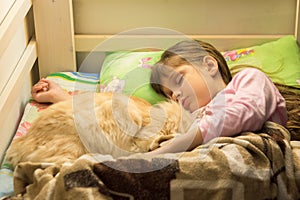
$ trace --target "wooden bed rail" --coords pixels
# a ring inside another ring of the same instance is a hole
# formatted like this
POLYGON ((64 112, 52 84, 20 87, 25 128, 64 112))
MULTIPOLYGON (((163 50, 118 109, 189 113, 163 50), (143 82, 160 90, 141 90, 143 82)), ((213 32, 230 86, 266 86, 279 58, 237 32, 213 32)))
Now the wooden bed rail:
POLYGON ((12 39, 14 35, 15 32, 17 31, 18 25, 24 18, 28 12, 31 6, 31 2, 28 0, 20 0, 15 2, 15 4, 10 11, 3 22, 1 23, 0 34, 0 56, 2 56, 8 45, 12 39))
POLYGON ((33 66, 37 58, 36 40, 32 39, 27 46, 16 67, 14 72, 7 83, 5 89, 2 91, 0 101, 0 125, 1 129, 0 136, 1 134, 0 147, 0 165, 4 156, 4 153, 14 135, 25 105, 28 101, 30 90, 31 85, 27 85, 26 82, 33 66), (28 92, 24 92, 25 89, 28 92))
POLYGON ((166 48, 173 44, 177 41, 185 39, 192 39, 203 40, 211 43, 216 46, 219 50, 224 51, 224 50, 241 48, 247 46, 259 45, 260 44, 278 39, 285 35, 188 35, 184 36, 178 35, 75 35, 75 40, 76 52, 102 51, 103 52, 108 51, 129 50, 122 48, 126 47, 134 49, 137 46, 134 44, 141 44, 148 45, 149 48, 153 48, 157 47, 166 48))
POLYGON ((16 131, 25 107, 30 97, 30 89, 32 85, 33 75, 33 69, 37 58, 36 43, 33 37, 34 30, 33 26, 32 9, 31 11, 32 4, 31 0, 5 0, 0 3, 0 72, 0 139, 0 164, 4 155, 4 153, 16 131))

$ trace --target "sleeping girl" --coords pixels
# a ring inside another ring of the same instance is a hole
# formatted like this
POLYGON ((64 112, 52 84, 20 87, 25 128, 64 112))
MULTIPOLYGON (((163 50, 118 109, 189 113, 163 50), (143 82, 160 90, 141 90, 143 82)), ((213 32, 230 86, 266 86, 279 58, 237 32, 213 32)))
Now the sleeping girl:
POLYGON ((200 41, 189 40, 180 42, 166 50, 161 57, 160 61, 152 67, 151 84, 155 91, 179 103, 187 110, 195 114, 196 118, 191 129, 185 134, 173 139, 172 141, 158 149, 147 154, 151 155, 155 155, 160 153, 179 152, 190 150, 201 144, 219 136, 234 136, 244 131, 256 131, 262 128, 263 124, 268 120, 278 123, 284 126, 287 121, 287 113, 285 100, 271 80, 262 72, 254 68, 246 68, 238 73, 232 78, 226 62, 220 52, 210 44, 200 41))

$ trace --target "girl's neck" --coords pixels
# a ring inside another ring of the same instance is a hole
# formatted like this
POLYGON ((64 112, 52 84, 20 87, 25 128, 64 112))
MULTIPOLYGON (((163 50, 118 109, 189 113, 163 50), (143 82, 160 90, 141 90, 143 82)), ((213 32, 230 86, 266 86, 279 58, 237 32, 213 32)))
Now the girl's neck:
POLYGON ((209 87, 209 90, 211 95, 211 99, 213 99, 217 94, 218 93, 226 87, 226 85, 223 80, 219 72, 216 76, 212 77, 210 77, 212 78, 206 81, 208 81, 207 83, 209 87))

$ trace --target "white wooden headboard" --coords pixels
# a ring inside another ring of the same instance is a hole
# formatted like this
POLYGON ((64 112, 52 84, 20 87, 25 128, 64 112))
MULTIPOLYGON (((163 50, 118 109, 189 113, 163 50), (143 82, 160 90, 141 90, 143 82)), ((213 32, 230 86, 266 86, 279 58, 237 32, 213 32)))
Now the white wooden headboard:
MULTIPOLYGON (((30 90, 32 83, 50 73, 60 71, 76 71, 81 64, 86 55, 102 42, 121 32, 144 27, 156 27, 176 31, 190 38, 205 40, 212 43, 220 50, 256 45, 279 38, 285 35, 294 35, 300 41, 299 0, 251 0, 229 0, 225 1, 211 0, 72 0, 0 0, 0 98, 0 160, 8 145, 22 115, 24 107, 30 96, 30 90)), ((153 33, 141 29, 140 33, 121 36, 119 42, 131 43, 138 39, 145 39, 149 41, 163 41, 176 36, 167 34, 153 33)), ((107 46, 97 51, 106 51, 117 50, 117 46, 107 46)))

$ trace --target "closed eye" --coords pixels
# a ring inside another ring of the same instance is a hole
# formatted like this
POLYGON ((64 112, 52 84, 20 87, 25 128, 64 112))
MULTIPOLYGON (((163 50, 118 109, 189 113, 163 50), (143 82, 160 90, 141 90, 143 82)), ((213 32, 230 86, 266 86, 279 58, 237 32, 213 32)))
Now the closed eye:
POLYGON ((176 80, 175 80, 177 85, 181 85, 183 81, 184 77, 183 75, 179 73, 176 78, 176 80))

